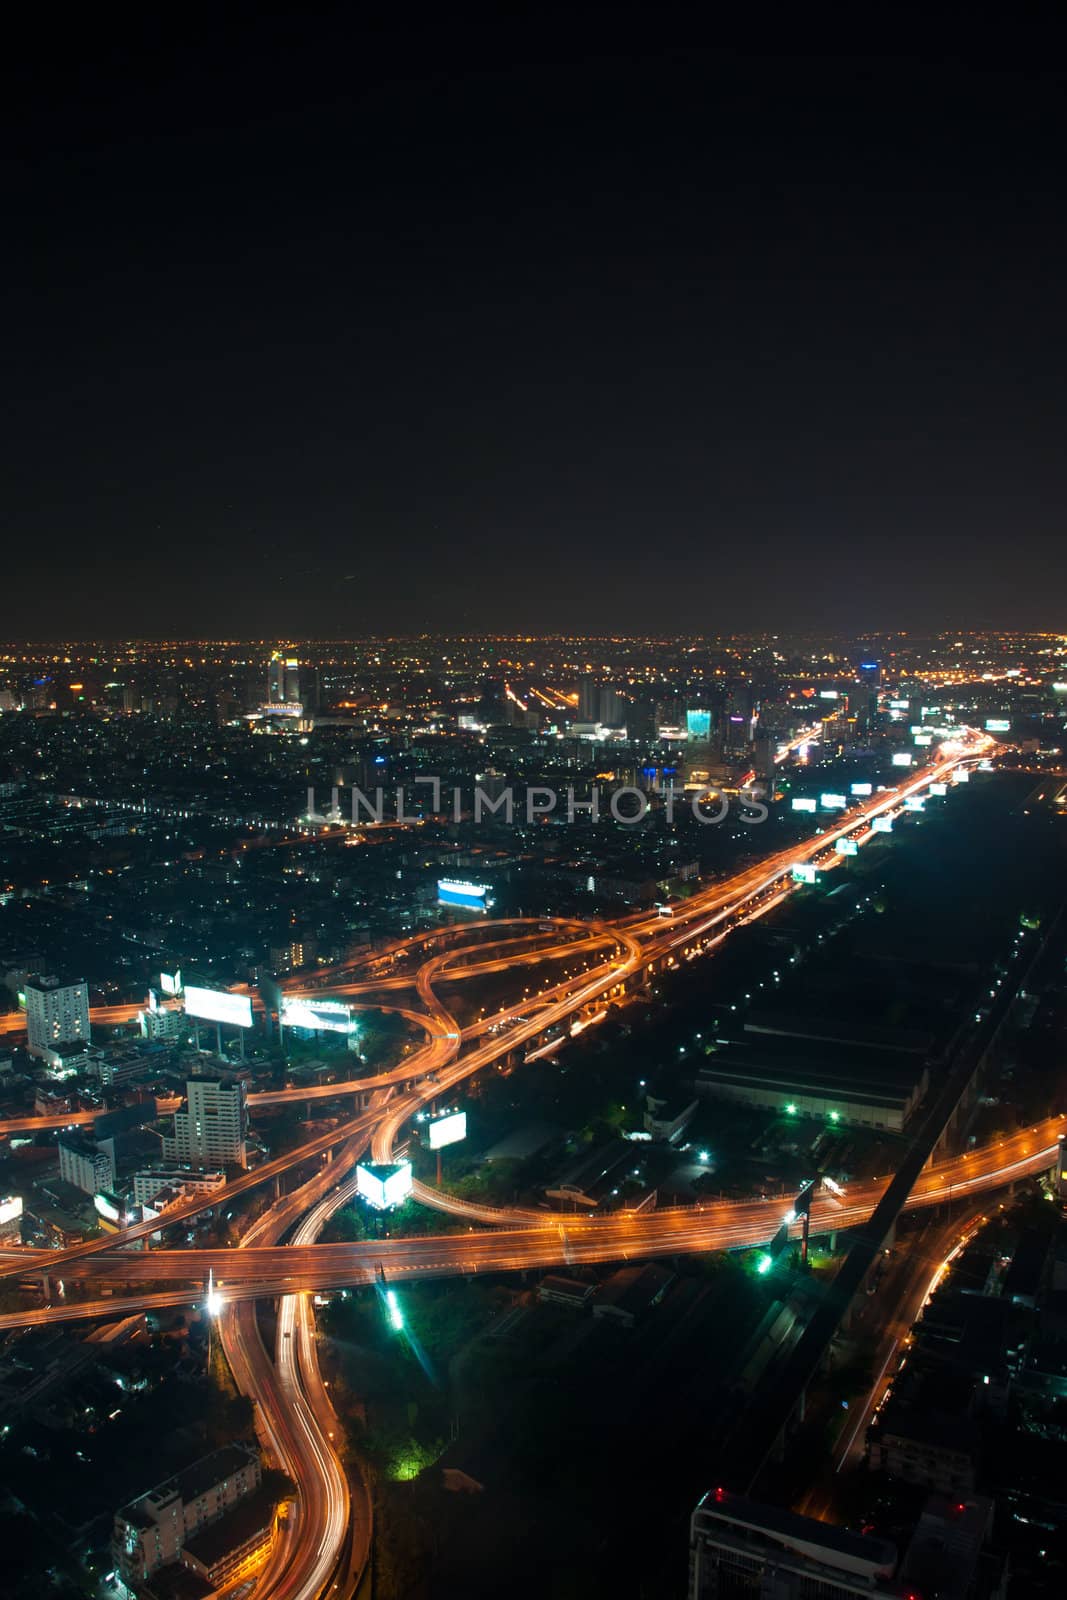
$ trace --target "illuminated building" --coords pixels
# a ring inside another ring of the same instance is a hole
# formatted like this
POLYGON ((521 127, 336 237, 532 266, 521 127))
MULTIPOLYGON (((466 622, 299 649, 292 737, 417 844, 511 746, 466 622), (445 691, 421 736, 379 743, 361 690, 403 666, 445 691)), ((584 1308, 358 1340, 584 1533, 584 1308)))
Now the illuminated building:
POLYGON ((209 1076, 186 1080, 187 1099, 185 1109, 174 1113, 174 1135, 162 1137, 163 1160, 186 1164, 204 1170, 232 1164, 244 1167, 246 1163, 245 1142, 248 1122, 246 1086, 243 1080, 209 1076))
POLYGON ((690 1532, 689 1600, 711 1600, 711 1596, 772 1595, 778 1600, 844 1600, 861 1595, 873 1600, 901 1600, 902 1589, 892 1581, 897 1562, 897 1547, 885 1540, 856 1533, 719 1489, 705 1496, 692 1514, 690 1532))
POLYGON ((124 1583, 135 1590, 161 1568, 181 1562, 185 1546, 255 1491, 263 1480, 258 1454, 243 1445, 229 1443, 124 1506, 115 1516, 112 1535, 112 1554, 124 1583))
POLYGON ((79 1041, 88 1042, 90 1038, 88 988, 85 982, 62 984, 54 978, 34 977, 26 980, 25 989, 28 1050, 31 1055, 41 1057, 56 1044, 69 1044, 79 1041))
POLYGON ((300 702, 300 665, 296 658, 286 656, 282 651, 274 651, 271 656, 268 667, 267 701, 274 705, 300 702))
POLYGON ((93 1195, 100 1191, 109 1191, 115 1186, 116 1172, 113 1140, 105 1140, 98 1143, 75 1134, 64 1134, 58 1141, 60 1179, 85 1193, 93 1195))

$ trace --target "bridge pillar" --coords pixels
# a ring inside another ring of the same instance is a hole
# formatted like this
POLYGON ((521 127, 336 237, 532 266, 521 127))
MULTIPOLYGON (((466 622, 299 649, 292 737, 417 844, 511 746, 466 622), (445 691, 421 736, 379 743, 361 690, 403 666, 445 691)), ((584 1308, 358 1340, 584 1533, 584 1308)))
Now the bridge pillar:
POLYGON ((42 1274, 42 1283, 43 1297, 46 1302, 50 1301, 51 1297, 50 1274, 46 1272, 42 1274))

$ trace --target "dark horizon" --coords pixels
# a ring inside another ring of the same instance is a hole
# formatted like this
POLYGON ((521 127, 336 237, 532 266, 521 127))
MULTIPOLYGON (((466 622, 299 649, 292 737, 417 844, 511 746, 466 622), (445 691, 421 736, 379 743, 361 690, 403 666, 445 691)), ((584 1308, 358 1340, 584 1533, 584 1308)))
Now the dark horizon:
POLYGON ((149 21, 127 35, 24 42, 4 164, 11 226, 4 540, 7 629, 24 638, 340 638, 443 634, 843 632, 1063 627, 1065 465, 1059 355, 1065 329, 1062 32, 1052 14, 1012 33, 925 27, 920 40, 817 39, 771 28, 758 44, 728 29, 713 48, 651 40, 635 13, 565 26, 497 21, 479 30, 360 28, 337 12, 309 19, 278 10, 175 39, 149 21))

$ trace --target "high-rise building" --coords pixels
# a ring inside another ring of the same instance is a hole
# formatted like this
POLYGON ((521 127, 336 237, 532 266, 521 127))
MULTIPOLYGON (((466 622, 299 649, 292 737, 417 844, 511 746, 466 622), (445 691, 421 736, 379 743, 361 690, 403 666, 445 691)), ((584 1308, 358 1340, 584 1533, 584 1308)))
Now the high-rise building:
POLYGON ((621 693, 608 685, 601 689, 599 699, 599 721, 606 727, 621 727, 626 726, 628 703, 621 693))
POLYGON ((246 1163, 245 1143, 248 1123, 246 1084, 244 1080, 217 1075, 187 1079, 185 1108, 175 1113, 173 1135, 162 1137, 162 1159, 207 1170, 230 1164, 244 1167, 246 1163))
POLYGON ((273 651, 268 664, 267 699, 269 704, 295 704, 301 702, 300 687, 300 663, 296 658, 279 651, 273 651))
POLYGON ((579 696, 576 721, 594 723, 600 720, 600 688, 593 676, 588 674, 581 678, 578 688, 579 696))
POLYGON ((822 1600, 852 1600, 861 1595, 868 1600, 901 1600, 902 1588, 892 1580, 897 1564, 897 1547, 885 1540, 862 1535, 718 1489, 705 1496, 691 1517, 689 1600, 705 1600, 725 1596, 774 1596, 774 1600, 807 1600, 816 1594, 822 1600))
POLYGON ((115 1187, 116 1175, 114 1140, 108 1139, 96 1142, 72 1133, 61 1136, 58 1143, 60 1179, 90 1195, 102 1192, 109 1192, 115 1187))
POLYGON ((88 988, 84 981, 65 985, 53 978, 35 976, 26 980, 25 988, 28 1047, 30 1054, 39 1057, 56 1046, 90 1039, 88 988))

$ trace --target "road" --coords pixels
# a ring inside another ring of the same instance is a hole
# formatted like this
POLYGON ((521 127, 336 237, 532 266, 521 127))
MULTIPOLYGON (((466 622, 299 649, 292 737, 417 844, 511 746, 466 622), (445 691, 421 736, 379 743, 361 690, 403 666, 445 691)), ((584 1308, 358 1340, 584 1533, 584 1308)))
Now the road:
MULTIPOLYGON (((109 1282, 128 1292, 0 1315, 0 1329, 186 1303, 213 1274, 221 1307, 219 1330, 237 1382, 254 1397, 267 1446, 300 1484, 299 1509, 256 1593, 273 1600, 315 1600, 333 1580, 349 1516, 348 1488, 330 1440, 332 1412, 318 1372, 308 1291, 373 1281, 380 1265, 392 1281, 739 1248, 767 1241, 781 1226, 778 1206, 754 1200, 584 1219, 466 1206, 421 1184, 418 1199, 471 1219, 470 1233, 340 1246, 313 1243, 327 1215, 352 1192, 351 1162, 369 1138, 375 1159, 389 1160, 404 1125, 419 1108, 558 1025, 597 1013, 641 974, 716 947, 735 927, 765 914, 794 890, 793 869, 810 863, 826 871, 840 864, 838 839, 868 840, 876 817, 896 814, 910 798, 983 754, 991 741, 977 734, 902 782, 835 817, 823 831, 701 891, 666 918, 638 912, 610 924, 521 919, 436 930, 313 976, 313 988, 354 997, 414 988, 421 1010, 398 1008, 425 1030, 426 1041, 392 1072, 348 1084, 285 1089, 249 1097, 252 1108, 381 1091, 381 1102, 226 1185, 226 1200, 340 1147, 343 1157, 270 1208, 234 1250, 125 1249, 220 1202, 218 1194, 199 1198, 115 1236, 56 1251, 22 1251, 0 1256, 0 1276, 48 1273, 49 1280, 109 1282), (462 1030, 435 987, 531 964, 570 958, 593 964, 462 1030), (272 1366, 258 1333, 253 1300, 280 1295, 278 1349, 272 1366), (290 1244, 277 1241, 306 1212, 290 1244), (473 1231, 473 1222, 494 1224, 492 1231, 473 1231)), ((994 1188, 1054 1161, 1061 1117, 988 1148, 926 1170, 912 1193, 917 1206, 994 1188)), ((869 1216, 887 1180, 855 1187, 843 1204, 815 1212, 813 1227, 840 1229, 869 1216)), ((123 1023, 140 1008, 121 1006, 94 1010, 93 1026, 123 1023)), ((0 1123, 0 1135, 45 1128, 48 1118, 0 1123)), ((0 1034, 17 1032, 19 1016, 0 1018, 0 1034)), ((91 1121, 87 1113, 50 1121, 52 1126, 91 1121)))

